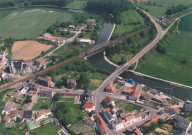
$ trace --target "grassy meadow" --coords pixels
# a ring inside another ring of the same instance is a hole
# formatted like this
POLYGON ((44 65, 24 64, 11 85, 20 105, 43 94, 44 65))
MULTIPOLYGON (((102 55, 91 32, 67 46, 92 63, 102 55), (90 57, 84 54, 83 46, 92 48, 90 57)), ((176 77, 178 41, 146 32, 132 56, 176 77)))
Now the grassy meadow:
POLYGON ((166 16, 166 12, 168 8, 169 7, 165 7, 153 6, 149 6, 143 5, 141 6, 143 9, 147 9, 149 13, 155 17, 160 16, 166 16))
POLYGON ((191 27, 190 23, 192 20, 192 14, 182 18, 179 24, 179 32, 176 31, 178 30, 174 30, 174 33, 167 33, 168 41, 167 43, 164 43, 166 50, 166 54, 155 53, 154 50, 148 53, 150 54, 147 55, 151 55, 149 59, 142 61, 141 60, 138 69, 136 70, 145 74, 164 79, 184 84, 192 86, 192 52, 192 44, 191 46, 192 40, 192 25, 191 27))
POLYGON ((71 3, 66 6, 66 8, 79 9, 83 10, 85 8, 87 1, 75 1, 71 3))
POLYGON ((72 16, 70 13, 62 12, 58 12, 53 9, 54 10, 36 9, 27 9, 29 10, 23 9, 20 10, 8 11, 0 11, 0 17, 4 18, 2 19, 0 19, 0 36, 2 39, 10 37, 17 39, 23 39, 25 38, 30 39, 34 38, 38 36, 46 29, 52 24, 57 21, 60 22, 68 21, 71 20, 72 16))

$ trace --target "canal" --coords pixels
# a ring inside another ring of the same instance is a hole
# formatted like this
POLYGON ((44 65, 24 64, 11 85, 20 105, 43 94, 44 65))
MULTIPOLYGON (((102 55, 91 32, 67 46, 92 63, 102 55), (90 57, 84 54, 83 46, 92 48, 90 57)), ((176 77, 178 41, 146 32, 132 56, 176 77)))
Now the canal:
MULTIPOLYGON (((124 72, 121 76, 126 79, 132 78, 135 82, 141 83, 145 85, 154 89, 156 89, 164 93, 169 95, 170 93, 170 89, 172 89, 172 96, 182 99, 187 99, 192 100, 192 89, 176 86, 166 83, 156 80, 155 80, 141 76, 136 75, 130 72, 124 72)), ((111 73, 117 68, 113 66, 106 62, 103 57, 103 53, 101 53, 96 55, 95 55, 90 58, 89 58, 93 66, 95 66, 98 68, 109 71, 111 73)), ((113 28, 113 25, 110 23, 104 23, 103 28, 98 39, 98 40, 95 45, 97 45, 101 43, 106 42, 113 28)))

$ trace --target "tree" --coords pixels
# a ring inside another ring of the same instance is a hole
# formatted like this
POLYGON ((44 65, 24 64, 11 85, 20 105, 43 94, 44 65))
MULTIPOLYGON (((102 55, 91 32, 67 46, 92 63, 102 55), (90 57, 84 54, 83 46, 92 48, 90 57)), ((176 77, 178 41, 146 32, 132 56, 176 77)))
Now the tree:
POLYGON ((165 47, 164 47, 161 45, 157 45, 156 49, 157 51, 158 52, 164 54, 166 53, 165 47))
POLYGON ((45 52, 43 50, 41 53, 41 56, 44 56, 45 54, 45 52))
POLYGON ((164 124, 165 123, 163 119, 158 119, 158 125, 160 126, 164 124))
POLYGON ((125 58, 123 57, 121 57, 120 65, 121 64, 125 64, 126 62, 125 58))
POLYGON ((56 113, 56 117, 60 120, 62 120, 63 119, 63 115, 60 109, 58 109, 56 113))
POLYGON ((60 93, 56 93, 53 97, 52 99, 53 101, 57 101, 61 100, 62 96, 60 93))
POLYGON ((156 122, 152 122, 150 127, 153 131, 156 127, 157 129, 157 123, 156 122))
POLYGON ((23 102, 28 103, 29 103, 33 100, 31 100, 31 96, 27 95, 25 101, 23 102))
POLYGON ((1 50, 4 51, 6 50, 6 47, 5 46, 1 46, 1 50))

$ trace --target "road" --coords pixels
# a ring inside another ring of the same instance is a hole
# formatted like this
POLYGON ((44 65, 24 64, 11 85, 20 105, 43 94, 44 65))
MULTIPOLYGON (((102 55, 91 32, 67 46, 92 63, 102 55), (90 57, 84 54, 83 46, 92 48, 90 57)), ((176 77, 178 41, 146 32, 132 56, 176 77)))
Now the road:
POLYGON ((53 52, 54 52, 60 48, 65 44, 70 43, 72 43, 74 40, 78 35, 79 34, 81 33, 82 28, 80 28, 79 31, 75 32, 75 35, 72 37, 67 39, 65 43, 63 43, 53 50, 44 56, 44 58, 47 56, 49 56, 53 54, 53 52))
POLYGON ((136 61, 138 60, 156 45, 159 41, 159 40, 163 38, 167 31, 163 31, 161 27, 160 26, 150 14, 143 10, 142 10, 150 19, 154 24, 157 30, 157 34, 154 40, 143 49, 137 54, 129 61, 125 64, 120 67, 115 71, 105 80, 103 82, 97 89, 95 92, 95 96, 98 98, 95 98, 95 100, 96 112, 100 112, 100 104, 101 102, 104 98, 104 92, 103 92, 106 86, 110 83, 115 80, 115 78, 125 71, 129 67, 136 61))

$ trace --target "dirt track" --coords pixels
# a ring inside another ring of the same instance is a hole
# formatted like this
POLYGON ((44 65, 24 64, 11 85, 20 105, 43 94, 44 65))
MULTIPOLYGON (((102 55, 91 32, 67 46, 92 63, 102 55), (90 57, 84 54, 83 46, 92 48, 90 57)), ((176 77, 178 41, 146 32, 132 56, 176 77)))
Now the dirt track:
POLYGON ((42 44, 36 41, 18 41, 14 43, 12 49, 12 60, 27 60, 32 59, 40 55, 42 51, 46 51, 50 49, 53 46, 42 44))

